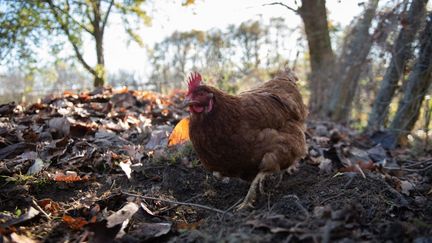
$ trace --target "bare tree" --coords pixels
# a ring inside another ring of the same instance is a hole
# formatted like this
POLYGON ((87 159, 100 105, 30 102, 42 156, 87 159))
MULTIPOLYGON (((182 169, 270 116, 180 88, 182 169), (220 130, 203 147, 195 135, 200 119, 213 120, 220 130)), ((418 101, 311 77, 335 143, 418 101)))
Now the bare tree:
POLYGON ((413 68, 407 80, 402 99, 400 100, 397 112, 390 126, 390 130, 394 131, 398 136, 399 138, 403 138, 408 132, 412 130, 419 116, 421 106, 427 91, 431 85, 432 81, 432 11, 428 14, 426 26, 420 37, 420 44, 419 55, 413 68))
POLYGON ((372 34, 368 33, 373 19, 374 19, 379 0, 370 0, 364 12, 349 32, 344 41, 344 45, 342 49, 342 53, 337 62, 334 75, 335 81, 332 89, 331 90, 331 95, 329 100, 328 115, 333 121, 340 122, 346 122, 349 120, 352 107, 352 103, 358 86, 358 83, 362 69, 366 61, 372 45, 372 34))
POLYGON ((331 81, 332 69, 335 65, 335 57, 332 49, 329 32, 327 17, 326 4, 326 0, 302 0, 302 6, 297 10, 303 21, 308 42, 311 68, 310 85, 311 94, 309 103, 310 113, 318 117, 325 117, 326 106, 329 104, 329 88, 332 84, 331 81))
POLYGON ((390 65, 387 69, 384 77, 381 83, 376 99, 373 104, 372 110, 369 116, 367 130, 374 131, 381 129, 385 125, 385 121, 387 118, 390 104, 398 86, 398 83, 402 76, 407 62, 410 58, 412 54, 412 44, 424 18, 426 3, 427 5, 427 0, 413 0, 406 16, 402 20, 402 27, 393 48, 393 56, 390 65))

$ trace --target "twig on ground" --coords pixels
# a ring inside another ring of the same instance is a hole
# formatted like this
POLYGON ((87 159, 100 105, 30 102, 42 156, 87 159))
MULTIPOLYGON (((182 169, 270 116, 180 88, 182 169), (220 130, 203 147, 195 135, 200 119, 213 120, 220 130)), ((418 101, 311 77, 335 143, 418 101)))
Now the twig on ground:
POLYGON ((225 211, 224 211, 214 208, 204 205, 199 204, 182 202, 164 199, 153 197, 140 195, 132 193, 122 191, 122 194, 130 196, 133 196, 149 200, 153 200, 167 202, 167 203, 176 204, 194 207, 205 209, 207 210, 216 212, 221 214, 225 214, 225 211))
POLYGON ((244 198, 240 198, 237 202, 224 211, 224 215, 230 211, 235 207, 240 204, 243 199, 244 198))
POLYGON ((414 161, 406 160, 406 163, 404 163, 404 167, 407 168, 417 167, 417 166, 426 164, 430 164, 432 161, 432 159, 426 159, 428 160, 418 161, 414 161))
POLYGON ((425 171, 431 168, 432 166, 432 165, 430 165, 428 166, 423 168, 415 169, 402 168, 400 169, 406 171, 411 172, 420 172, 425 171))
POLYGON ((34 198, 32 198, 32 202, 33 204, 36 208, 38 210, 49 220, 51 220, 51 216, 44 211, 37 203, 34 198))
POLYGON ((364 173, 362 169, 359 165, 360 164, 355 164, 355 168, 359 171, 363 178, 366 179, 366 175, 364 173))
MULTIPOLYGON (((400 170, 410 172, 420 172, 425 171, 431 168, 432 168, 432 164, 430 165, 429 165, 423 168, 414 169, 412 168, 407 168, 407 166, 401 167, 383 167, 384 169, 391 170, 400 170)), ((411 167, 413 167, 412 165, 411 167)))
MULTIPOLYGON (((175 205, 164 209, 159 211, 159 210, 155 212, 155 214, 159 214, 164 212, 167 211, 171 210, 179 206, 180 204, 176 205, 175 205)), ((199 195, 196 195, 190 198, 183 203, 187 203, 191 201, 192 201, 192 200, 202 196, 202 194, 197 194, 199 195)))

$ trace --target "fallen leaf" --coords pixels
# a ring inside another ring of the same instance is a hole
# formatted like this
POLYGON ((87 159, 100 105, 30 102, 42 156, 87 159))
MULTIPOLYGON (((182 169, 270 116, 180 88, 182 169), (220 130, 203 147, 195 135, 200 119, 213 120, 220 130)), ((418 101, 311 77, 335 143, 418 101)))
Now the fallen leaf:
POLYGON ((141 202, 140 205, 143 210, 147 213, 152 216, 156 216, 155 215, 145 204, 141 202))
POLYGON ((169 140, 169 131, 171 131, 171 127, 169 126, 159 126, 156 128, 151 133, 150 139, 149 141, 145 146, 146 149, 150 150, 154 150, 162 147, 162 148, 166 147, 167 144, 169 140))
POLYGON ((121 109, 123 109, 135 106, 137 101, 136 97, 127 91, 127 88, 124 89, 126 90, 121 91, 118 93, 113 95, 111 99, 112 100, 110 100, 114 107, 119 108, 120 108, 120 111, 126 111, 121 109))
POLYGON ((186 0, 183 4, 182 2, 182 6, 186 6, 193 5, 195 2, 195 0, 186 0))
POLYGON ((381 144, 379 144, 367 150, 367 152, 372 161, 377 162, 382 162, 382 161, 387 159, 387 153, 386 151, 381 144))
POLYGON ((91 232, 92 232, 89 242, 96 243, 101 243, 114 242, 114 240, 116 236, 120 230, 122 225, 118 225, 113 227, 114 228, 107 228, 106 225, 106 219, 101 221, 87 224, 85 227, 91 232))
POLYGON ((52 214, 53 215, 58 215, 61 209, 60 205, 56 202, 55 203, 52 199, 46 198, 47 199, 42 199, 37 202, 40 207, 44 210, 52 214))
POLYGON ((21 143, 12 144, 0 149, 0 160, 13 157, 14 156, 21 154, 26 151, 30 150, 34 150, 36 149, 36 145, 31 143, 19 142, 21 143))
POLYGON ((23 214, 19 217, 18 218, 14 218, 5 222, 0 224, 0 227, 4 228, 18 224, 24 222, 33 218, 39 214, 40 212, 36 209, 32 207, 30 207, 27 211, 27 212, 23 214))
POLYGON ((46 165, 41 158, 36 158, 32 166, 28 169, 27 174, 30 175, 36 174, 43 170, 46 166, 46 165))
POLYGON ((414 187, 412 183, 408 181, 404 180, 402 180, 400 181, 401 193, 402 193, 408 196, 410 195, 410 191, 414 189, 414 187))
POLYGON ((122 208, 107 218, 107 227, 110 228, 114 226, 122 223, 126 220, 129 220, 138 210, 139 209, 138 205, 132 202, 130 202, 127 204, 122 208))
POLYGON ((119 165, 121 168, 125 173, 128 179, 131 179, 131 175, 132 171, 131 166, 132 164, 130 160, 126 161, 128 162, 120 162, 119 165))
POLYGON ((67 90, 63 92, 63 95, 66 97, 70 97, 77 96, 76 93, 75 93, 72 91, 67 90))
POLYGON ((86 176, 82 177, 79 176, 75 173, 73 173, 69 172, 65 174, 61 172, 57 172, 54 176, 53 180, 57 182, 66 182, 71 183, 69 182, 85 181, 89 179, 86 176))
POLYGON ((15 102, 11 102, 6 104, 1 104, 0 107, 0 116, 4 116, 8 115, 13 114, 13 110, 14 110, 16 106, 15 102))
POLYGON ((371 161, 357 161, 357 162, 349 166, 345 167, 339 169, 340 172, 358 172, 362 173, 362 170, 367 170, 371 171, 375 169, 376 167, 376 165, 371 161))
POLYGON ((58 132, 61 137, 65 136, 64 137, 69 135, 70 133, 70 127, 71 125, 69 121, 66 117, 54 117, 56 118, 52 118, 48 123, 48 125, 53 132, 58 132))
POLYGON ((139 207, 138 205, 132 202, 130 202, 127 204, 122 208, 107 218, 107 222, 106 226, 109 228, 112 228, 118 225, 122 225, 119 231, 116 236, 116 238, 120 238, 121 237, 125 234, 124 230, 128 224, 133 215, 138 211, 139 207))
POLYGON ((89 223, 88 221, 81 217, 74 218, 68 215, 64 215, 62 218, 62 219, 71 229, 78 230, 82 229, 85 225, 89 223))
POLYGON ((331 172, 333 168, 332 163, 332 161, 328 159, 323 157, 324 156, 320 156, 319 163, 318 168, 319 166, 320 171, 321 171, 325 173, 329 173, 331 172))
POLYGON ((177 230, 194 230, 198 228, 203 224, 204 220, 202 219, 198 221, 193 223, 182 222, 178 222, 176 225, 177 230))
POLYGON ((168 146, 171 146, 183 143, 189 140, 189 118, 184 118, 177 124, 169 137, 168 142, 168 146))
MULTIPOLYGON (((11 242, 24 243, 35 243, 38 242, 24 235, 19 235, 14 232, 10 235, 11 241, 11 242)), ((6 242, 8 242, 7 240, 6 242)))
MULTIPOLYGON (((166 234, 170 232, 172 227, 172 223, 143 223, 138 226, 140 227, 131 232, 128 232, 128 235, 133 235, 138 238, 142 241, 145 241, 153 239, 161 236, 166 234)), ((156 242, 158 241, 156 240, 152 240, 156 242)))

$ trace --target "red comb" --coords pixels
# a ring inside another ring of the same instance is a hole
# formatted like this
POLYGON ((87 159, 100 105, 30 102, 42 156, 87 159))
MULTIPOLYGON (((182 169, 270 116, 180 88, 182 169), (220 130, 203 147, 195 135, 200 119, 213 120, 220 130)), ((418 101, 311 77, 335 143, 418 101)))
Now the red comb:
POLYGON ((201 75, 197 72, 193 72, 189 75, 188 80, 188 90, 190 92, 188 93, 193 92, 193 90, 201 84, 202 79, 201 75))

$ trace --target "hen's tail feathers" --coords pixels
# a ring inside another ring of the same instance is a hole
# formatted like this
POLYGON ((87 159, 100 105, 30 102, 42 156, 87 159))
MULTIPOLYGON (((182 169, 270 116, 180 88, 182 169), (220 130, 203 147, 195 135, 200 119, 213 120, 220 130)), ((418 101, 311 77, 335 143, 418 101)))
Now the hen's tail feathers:
POLYGON ((283 70, 281 70, 276 74, 275 78, 278 78, 287 79, 293 82, 294 83, 296 83, 298 80, 297 76, 294 73, 290 68, 287 67, 283 70))

